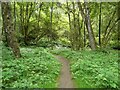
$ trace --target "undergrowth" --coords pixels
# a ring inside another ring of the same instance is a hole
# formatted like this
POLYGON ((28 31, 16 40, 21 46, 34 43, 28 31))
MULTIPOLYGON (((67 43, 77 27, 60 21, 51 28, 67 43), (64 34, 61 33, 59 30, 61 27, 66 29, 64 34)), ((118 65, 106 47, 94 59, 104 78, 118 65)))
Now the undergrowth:
POLYGON ((57 86, 57 78, 59 74, 60 66, 60 65, 56 59, 49 53, 44 49, 42 48, 36 47, 38 48, 27 48, 27 47, 19 49, 21 50, 22 57, 18 59, 14 59, 14 58, 11 51, 8 47, 3 46, 2 51, 2 87, 5 88, 56 88, 57 86))

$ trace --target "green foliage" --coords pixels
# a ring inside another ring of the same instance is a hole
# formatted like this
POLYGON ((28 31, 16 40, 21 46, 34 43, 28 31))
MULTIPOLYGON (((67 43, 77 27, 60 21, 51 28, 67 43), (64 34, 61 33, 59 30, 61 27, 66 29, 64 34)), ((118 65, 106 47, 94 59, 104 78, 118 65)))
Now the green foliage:
POLYGON ((43 39, 44 40, 41 39, 37 44, 37 46, 41 47, 48 48, 55 46, 57 43, 54 41, 50 41, 43 39))
POLYGON ((82 88, 88 88, 86 87, 91 88, 89 87, 96 88, 94 87, 101 88, 118 88, 118 52, 113 50, 109 50, 103 49, 104 50, 88 51, 84 51, 78 52, 67 50, 54 50, 55 54, 60 54, 64 56, 70 60, 71 71, 74 79, 77 85, 77 87, 82 88))
MULTIPOLYGON (((26 40, 29 45, 34 43, 35 44, 40 40, 43 38, 47 39, 46 38, 51 40, 52 41, 58 40, 64 44, 70 45, 70 43, 73 43, 73 46, 78 48, 80 45, 82 48, 82 43, 84 42, 82 38, 84 34, 84 27, 83 20, 79 12, 79 9, 76 2, 75 5, 75 25, 76 27, 74 29, 74 22, 73 11, 72 2, 70 2, 68 3, 69 11, 68 9, 65 1, 64 3, 58 2, 54 2, 53 5, 53 12, 51 17, 51 2, 39 2, 41 3, 35 2, 18 2, 16 3, 11 3, 12 9, 12 14, 15 20, 16 35, 17 35, 19 42, 22 45, 26 44, 25 41, 25 35, 27 40, 26 40), (70 31, 69 22, 68 13, 70 13, 70 17, 71 25, 72 29, 70 31), (51 20, 52 18, 52 22, 51 24, 51 20), (79 13, 79 18, 78 15, 77 15, 79 13), (72 40, 73 37, 73 42, 72 40), (14 11, 15 9, 15 13, 14 11), (79 24, 78 22, 79 20, 79 24), (52 23, 52 27, 51 25, 52 23), (80 27, 80 31, 79 29, 80 27), (81 32, 81 36, 80 34, 81 32)), ((116 44, 118 39, 117 38, 117 25, 114 25, 114 24, 117 19, 117 11, 115 14, 113 18, 112 17, 113 12, 116 10, 117 10, 117 4, 112 2, 113 3, 102 3, 101 20, 102 18, 101 33, 101 39, 105 40, 103 36, 109 32, 110 30, 110 28, 112 28, 112 29, 109 35, 108 35, 110 39, 108 41, 107 39, 109 45, 113 45, 116 44), (110 21, 111 20, 112 20, 110 24, 111 25, 108 25, 110 21), (107 33, 106 30, 107 26, 108 28, 107 33), (112 26, 113 26, 114 26, 113 29, 112 26)), ((98 34, 99 34, 98 29, 99 31, 99 16, 100 12, 99 7, 100 9, 100 3, 94 2, 90 3, 89 2, 90 16, 91 22, 95 38, 96 39, 96 43, 98 43, 99 39, 98 34)), ((90 44, 89 43, 87 31, 86 32, 86 46, 90 44)), ((5 37, 3 37, 3 38, 5 42, 5 37)), ((1 20, 2 22, 2 18, 0 18, 1 20)), ((1 13, 0 16, 2 16, 1 13)))
POLYGON ((57 83, 56 81, 59 74, 60 66, 60 65, 55 58, 44 49, 42 48, 33 48, 35 47, 27 48, 21 48, 22 58, 16 59, 14 59, 10 51, 8 49, 10 48, 6 48, 4 45, 3 50, 3 54, 2 71, 2 79, 3 87, 22 88, 53 88, 57 87, 57 83))

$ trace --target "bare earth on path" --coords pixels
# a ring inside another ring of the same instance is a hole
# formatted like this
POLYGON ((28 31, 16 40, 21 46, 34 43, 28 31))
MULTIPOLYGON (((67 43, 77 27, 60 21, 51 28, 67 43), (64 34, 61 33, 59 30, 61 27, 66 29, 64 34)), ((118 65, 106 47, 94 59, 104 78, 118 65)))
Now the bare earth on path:
POLYGON ((64 58, 60 56, 57 56, 56 54, 55 58, 57 58, 60 62, 62 65, 61 71, 60 74, 59 84, 58 88, 75 88, 73 86, 73 82, 72 82, 70 70, 69 61, 64 58))

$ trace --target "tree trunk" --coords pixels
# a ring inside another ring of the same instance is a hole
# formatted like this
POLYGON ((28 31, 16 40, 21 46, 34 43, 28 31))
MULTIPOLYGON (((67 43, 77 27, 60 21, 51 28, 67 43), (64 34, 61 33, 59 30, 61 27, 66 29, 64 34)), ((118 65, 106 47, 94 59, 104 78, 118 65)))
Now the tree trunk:
POLYGON ((41 12, 43 3, 41 2, 40 2, 38 10, 39 11, 38 20, 38 27, 41 27, 39 25, 41 18, 41 12))
POLYGON ((99 21, 99 45, 101 48, 101 11, 102 3, 100 3, 100 8, 99 21))
POLYGON ((107 26, 106 27, 105 32, 102 39, 102 46, 105 47, 106 42, 108 33, 110 32, 109 28, 114 17, 116 12, 116 10, 115 10, 112 15, 110 20, 109 21, 107 26))
POLYGON ((2 11, 3 25, 5 33, 6 33, 7 40, 8 42, 8 46, 11 47, 12 50, 15 57, 18 58, 21 56, 19 46, 17 42, 16 34, 14 28, 13 20, 11 12, 12 12, 11 6, 10 2, 3 2, 1 3, 2 11))
POLYGON ((84 48, 86 45, 86 32, 85 25, 85 21, 84 23, 84 48))
POLYGON ((104 42, 104 46, 105 48, 108 43, 111 37, 112 37, 112 32, 116 29, 114 29, 117 24, 120 20, 120 18, 118 18, 113 24, 111 28, 109 30, 108 28, 108 33, 106 35, 104 42))
POLYGON ((14 0, 14 30, 16 30, 16 2, 14 0))
POLYGON ((51 29, 52 31, 52 20, 53 16, 52 18, 53 14, 53 1, 51 7, 50 17, 51 29))
POLYGON ((77 16, 78 20, 77 23, 78 21, 78 27, 77 25, 78 29, 78 42, 77 40, 78 44, 78 50, 82 49, 84 47, 83 44, 83 40, 81 30, 83 26, 83 19, 80 24, 80 20, 79 11, 77 15, 78 17, 77 16))
POLYGON ((7 36, 6 24, 4 16, 5 18, 5 16, 2 10, 3 10, 4 7, 2 7, 2 2, 1 4, 1 11, 3 23, 2 21, 3 24, 2 29, 3 35, 5 35, 5 41, 2 37, 3 42, 7 43, 4 45, 7 46, 9 45, 8 36, 7 38, 8 34, 7 36))
MULTIPOLYGON (((66 2, 67 4, 67 9, 68 11, 67 15, 68 13, 69 24, 70 32, 72 32, 71 21, 70 9, 69 8, 68 2, 66 2)), ((73 47, 73 40, 71 36, 69 36, 70 38, 71 44, 72 49, 73 47)), ((70 35, 72 35, 71 33, 70 35)))
POLYGON ((26 12, 25 19, 26 21, 24 27, 24 31, 25 29, 24 34, 24 41, 25 45, 28 45, 28 30, 29 18, 29 3, 27 3, 26 8, 26 12))
MULTIPOLYGON (((53 22, 52 24, 53 20, 53 2, 52 2, 50 15, 50 19, 51 27, 51 32, 53 29, 53 22)), ((52 43, 52 35, 50 35, 50 40, 52 43)), ((53 49, 53 44, 51 48, 53 49)))
POLYGON ((95 50, 96 49, 95 38, 93 32, 91 23, 89 10, 88 5, 88 3, 86 2, 84 3, 85 9, 85 14, 84 11, 80 2, 78 2, 79 10, 80 8, 82 18, 83 18, 86 25, 87 30, 88 32, 89 38, 89 42, 92 50, 95 50))
MULTIPOLYGON (((24 22, 23 19, 24 21, 23 9, 24 7, 21 3, 20 8, 20 26, 19 27, 22 34, 24 34, 24 31, 23 26, 24 22)), ((23 3, 23 2, 22 1, 22 3, 23 3)))
POLYGON ((73 29, 72 33, 73 41, 73 50, 76 50, 77 48, 77 44, 76 46, 77 42, 77 36, 78 38, 77 33, 76 26, 76 22, 75 9, 75 4, 76 3, 72 2, 73 8, 73 13, 72 11, 73 16, 73 20, 72 23, 73 21, 72 25, 73 24, 72 28, 73 26, 72 30, 73 29))
MULTIPOLYGON (((120 48, 120 19, 118 22, 118 45, 120 48)), ((120 17, 120 0, 118 3, 118 8, 117 12, 118 16, 118 20, 120 17)))

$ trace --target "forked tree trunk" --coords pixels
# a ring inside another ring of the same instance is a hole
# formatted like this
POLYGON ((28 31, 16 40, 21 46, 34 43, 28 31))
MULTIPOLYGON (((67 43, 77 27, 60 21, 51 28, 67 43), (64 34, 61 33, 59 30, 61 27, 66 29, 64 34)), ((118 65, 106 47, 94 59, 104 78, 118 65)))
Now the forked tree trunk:
POLYGON ((80 8, 82 18, 83 18, 88 32, 89 38, 89 42, 92 50, 95 50, 96 48, 95 39, 94 34, 92 28, 90 17, 89 8, 88 7, 88 3, 86 2, 84 3, 85 9, 85 14, 84 11, 80 2, 78 2, 79 10, 80 8))
POLYGON ((3 29, 6 34, 6 38, 8 43, 8 46, 12 48, 13 53, 16 58, 19 58, 21 56, 20 53, 19 45, 18 45, 16 36, 14 28, 13 19, 11 13, 12 10, 9 2, 3 2, 1 3, 2 11, 3 25, 3 29))

